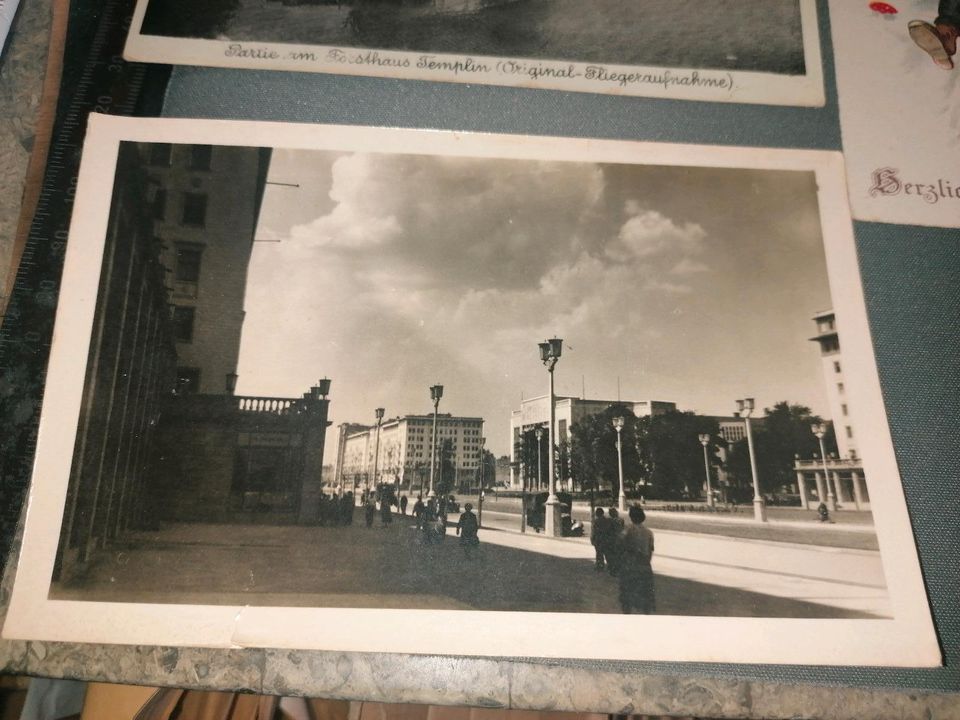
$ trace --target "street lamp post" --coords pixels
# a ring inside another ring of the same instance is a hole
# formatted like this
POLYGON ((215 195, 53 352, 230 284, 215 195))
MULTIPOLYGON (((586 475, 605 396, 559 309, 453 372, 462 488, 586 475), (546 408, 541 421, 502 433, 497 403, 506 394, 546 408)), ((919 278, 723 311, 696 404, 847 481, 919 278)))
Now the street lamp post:
POLYGON ((548 466, 549 476, 548 481, 549 493, 546 505, 545 533, 549 536, 560 536, 562 532, 561 511, 560 503, 555 491, 555 472, 554 453, 555 439, 554 435, 555 416, 554 370, 562 352, 562 339, 553 338, 539 344, 541 360, 548 370, 549 378, 549 415, 548 438, 548 466))
POLYGON ((753 500, 755 520, 759 522, 767 522, 767 514, 764 500, 760 493, 755 454, 753 445, 750 416, 755 407, 755 402, 753 398, 748 398, 741 400, 736 400, 739 413, 744 417, 747 438, 754 494, 753 500))
POLYGON ((613 426, 617 433, 617 440, 616 444, 617 448, 619 485, 618 503, 618 507, 621 512, 626 511, 626 501, 624 485, 624 480, 622 460, 622 431, 626 420, 622 416, 618 416, 613 419, 613 426))
POLYGON ((375 409, 376 425, 374 463, 373 478, 374 491, 378 486, 378 481, 379 477, 378 472, 379 450, 380 430, 385 411, 385 409, 381 407, 375 409))
POLYGON ((537 440, 538 457, 537 460, 537 492, 541 491, 542 487, 542 442, 543 432, 542 428, 537 427, 535 433, 537 440))
POLYGON ((698 435, 699 440, 703 447, 704 460, 706 480, 707 500, 708 507, 714 507, 714 500, 712 492, 710 472, 707 449, 710 441, 710 435, 705 433, 698 435))
POLYGON ((828 509, 832 512, 836 511, 837 507, 836 497, 830 480, 825 449, 824 438, 827 429, 825 424, 815 424, 810 427, 813 434, 818 438, 824 475, 824 481, 826 485, 827 493, 827 501, 828 509))
POLYGON ((484 497, 485 464, 484 463, 484 452, 485 438, 480 438, 480 451, 479 455, 480 459, 479 470, 479 481, 478 504, 478 526, 482 526, 482 513, 484 497))
POLYGON ((432 433, 432 444, 430 470, 428 498, 435 498, 436 496, 434 483, 437 457, 437 428, 438 408, 439 402, 443 394, 443 386, 439 384, 430 387, 431 398, 434 406, 432 433))

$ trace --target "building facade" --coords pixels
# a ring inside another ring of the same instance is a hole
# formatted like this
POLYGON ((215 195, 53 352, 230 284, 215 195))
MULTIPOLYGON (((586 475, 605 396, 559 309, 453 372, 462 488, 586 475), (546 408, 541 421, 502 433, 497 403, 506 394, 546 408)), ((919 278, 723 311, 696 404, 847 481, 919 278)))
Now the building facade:
POLYGON ((827 310, 814 315, 817 333, 811 340, 819 345, 826 392, 840 458, 833 457, 808 459, 798 458, 795 465, 799 493, 803 507, 817 507, 821 502, 841 508, 864 510, 870 510, 869 492, 858 450, 858 440, 853 419, 853 412, 846 390, 843 359, 836 316, 833 310, 827 310))
POLYGON ((817 335, 810 339, 819 345, 821 353, 821 360, 826 392, 840 456, 844 458, 857 459, 857 443, 845 384, 843 359, 840 346, 835 314, 831 309, 817 314, 813 319, 817 327, 817 335))
MULTIPOLYGON (((640 401, 618 401, 576 398, 572 397, 555 397, 555 420, 554 435, 557 446, 570 439, 570 427, 586 417, 601 413, 614 404, 629 407, 637 417, 661 414, 677 410, 676 403, 648 400, 640 401)), ((522 460, 517 454, 522 435, 532 429, 549 427, 550 409, 549 395, 522 400, 520 408, 512 412, 510 423, 511 473, 510 488, 520 489, 523 470, 522 460)), ((571 479, 560 478, 565 482, 571 479)))
POLYGON ((222 394, 227 392, 226 378, 236 372, 242 331, 247 272, 260 211, 271 154, 270 149, 200 145, 177 145, 154 143, 139 146, 153 189, 151 208, 155 236, 162 247, 161 261, 166 267, 178 361, 178 394, 222 394))
MULTIPOLYGON (((433 415, 405 415, 385 420, 379 426, 373 425, 344 424, 340 426, 336 475, 338 482, 337 492, 353 491, 356 497, 364 489, 374 488, 381 483, 391 484, 410 492, 428 492, 431 460, 433 452, 433 415)), ((449 462, 453 465, 454 478, 447 478, 455 488, 472 481, 479 471, 483 448, 483 419, 478 417, 460 417, 440 413, 437 417, 437 449, 449 448, 449 462)))

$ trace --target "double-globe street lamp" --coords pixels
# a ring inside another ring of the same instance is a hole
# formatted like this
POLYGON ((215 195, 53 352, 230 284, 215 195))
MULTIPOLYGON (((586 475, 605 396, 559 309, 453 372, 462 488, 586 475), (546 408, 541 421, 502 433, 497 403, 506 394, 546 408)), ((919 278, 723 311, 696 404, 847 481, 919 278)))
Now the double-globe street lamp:
POLYGON ((836 511, 837 507, 837 500, 830 479, 825 448, 824 439, 827 429, 826 424, 818 423, 811 426, 812 433, 818 438, 823 469, 824 475, 824 480, 827 492, 827 505, 830 512, 836 511))
POLYGON ((711 482, 710 469, 707 449, 711 439, 709 434, 701 433, 698 438, 703 448, 703 450, 706 480, 707 502, 708 507, 714 507, 714 499, 712 491, 711 482))
POLYGON ((755 407, 755 402, 752 397, 736 401, 739 413, 744 418, 754 493, 753 501, 755 520, 759 522, 767 522, 767 514, 764 500, 760 493, 756 462, 752 436, 750 416, 755 407))
POLYGON ((545 533, 549 536, 560 536, 562 532, 561 511, 560 503, 555 491, 555 471, 554 452, 555 440, 554 436, 555 416, 554 370, 562 352, 562 339, 554 338, 538 343, 541 360, 548 370, 549 378, 549 414, 548 437, 548 452, 549 492, 546 504, 545 533))
POLYGON ((437 458, 437 430, 438 408, 440 400, 443 394, 443 386, 438 383, 430 387, 431 398, 434 406, 433 418, 432 435, 431 460, 430 465, 430 483, 429 487, 428 498, 435 498, 435 477, 437 458))
POLYGON ((616 444, 617 448, 618 470, 619 484, 618 507, 621 512, 626 511, 626 499, 624 485, 624 480, 622 458, 622 433, 625 423, 625 418, 621 416, 613 417, 613 426, 616 430, 617 436, 616 444))

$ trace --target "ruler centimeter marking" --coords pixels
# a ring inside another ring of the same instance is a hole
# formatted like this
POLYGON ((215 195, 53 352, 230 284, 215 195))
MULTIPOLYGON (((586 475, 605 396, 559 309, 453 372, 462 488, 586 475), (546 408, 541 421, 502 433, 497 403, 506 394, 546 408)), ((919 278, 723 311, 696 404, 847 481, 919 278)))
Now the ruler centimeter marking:
MULTIPOLYGON (((36 208, 0 332, 0 466, 0 563, 6 564, 28 486, 33 463, 40 406, 57 301, 87 119, 90 112, 124 115, 134 114, 138 108, 148 67, 122 60, 122 51, 132 16, 134 0, 80 0, 71 4, 58 106, 45 173, 36 208)), ((85 360, 86 348, 77 348, 79 362, 85 360)))

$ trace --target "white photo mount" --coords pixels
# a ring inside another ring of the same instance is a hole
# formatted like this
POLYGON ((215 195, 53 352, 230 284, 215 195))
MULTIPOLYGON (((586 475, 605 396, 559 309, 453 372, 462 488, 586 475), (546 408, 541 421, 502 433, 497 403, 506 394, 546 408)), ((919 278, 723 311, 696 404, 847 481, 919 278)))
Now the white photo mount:
POLYGON ((366 652, 485 656, 832 665, 939 666, 941 657, 925 591, 887 421, 871 341, 847 201, 842 156, 834 152, 671 145, 635 142, 211 120, 139 119, 92 115, 84 152, 49 365, 23 543, 3 636, 12 639, 224 648, 267 647, 366 652), (49 599, 84 385, 86 351, 89 347, 119 147, 125 141, 322 150, 343 152, 550 161, 798 171, 815 173, 831 297, 843 331, 844 354, 857 370, 848 374, 848 394, 856 415, 865 471, 871 479, 871 500, 892 619, 731 618, 655 615, 651 616, 457 610, 271 607, 68 601, 49 599), (583 641, 592 637, 641 638, 611 646, 583 641), (455 633, 434 633, 436 627, 458 627, 455 633))
MULTIPOLYGON (((582 92, 629 96, 718 102, 821 107, 825 100, 816 0, 797 0, 800 14, 805 73, 796 75, 755 71, 692 67, 650 66, 579 61, 574 51, 569 58, 546 59, 459 54, 442 51, 403 51, 374 47, 356 47, 269 41, 172 37, 146 34, 142 29, 148 6, 161 0, 138 0, 123 57, 133 61, 223 67, 340 74, 582 92)), ((698 42, 716 42, 706 36, 698 42)), ((759 26, 756 33, 767 32, 759 26)))

